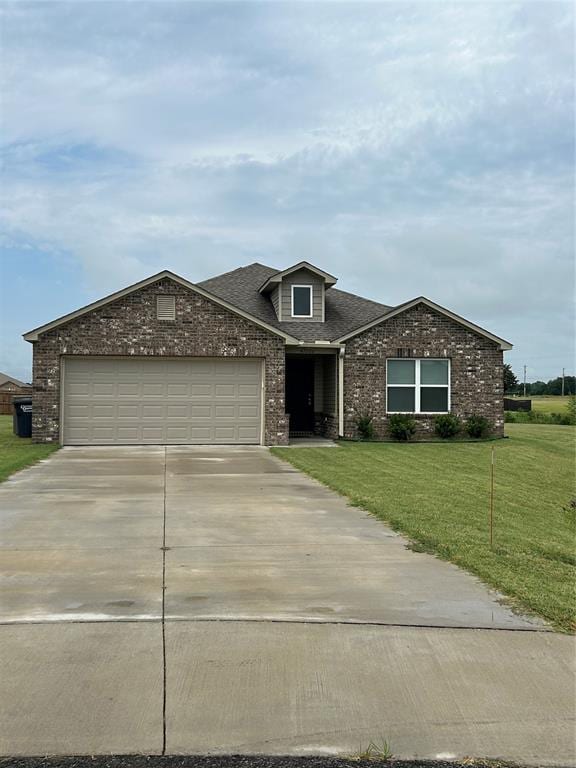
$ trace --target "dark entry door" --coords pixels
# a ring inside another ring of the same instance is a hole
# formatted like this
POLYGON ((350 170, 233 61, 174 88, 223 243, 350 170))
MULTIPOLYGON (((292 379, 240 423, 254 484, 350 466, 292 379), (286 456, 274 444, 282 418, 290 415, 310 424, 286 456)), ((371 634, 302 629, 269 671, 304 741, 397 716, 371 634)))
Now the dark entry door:
POLYGON ((313 432, 314 428, 314 360, 305 358, 287 358, 286 363, 286 411, 290 416, 290 432, 313 432))

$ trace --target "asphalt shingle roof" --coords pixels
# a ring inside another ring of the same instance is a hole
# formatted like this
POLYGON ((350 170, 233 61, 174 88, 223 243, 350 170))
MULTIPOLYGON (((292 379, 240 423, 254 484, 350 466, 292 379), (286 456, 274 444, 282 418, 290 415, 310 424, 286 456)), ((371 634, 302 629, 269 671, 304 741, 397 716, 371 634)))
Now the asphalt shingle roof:
POLYGON ((0 372, 0 387, 8 382, 10 382, 21 387, 30 387, 31 385, 6 374, 0 372))
POLYGON ((280 271, 258 263, 248 265, 198 283, 200 287, 261 320, 303 341, 312 342, 317 340, 332 341, 386 314, 393 308, 332 287, 325 293, 325 322, 279 322, 277 318, 270 298, 259 293, 259 289, 268 278, 280 271))

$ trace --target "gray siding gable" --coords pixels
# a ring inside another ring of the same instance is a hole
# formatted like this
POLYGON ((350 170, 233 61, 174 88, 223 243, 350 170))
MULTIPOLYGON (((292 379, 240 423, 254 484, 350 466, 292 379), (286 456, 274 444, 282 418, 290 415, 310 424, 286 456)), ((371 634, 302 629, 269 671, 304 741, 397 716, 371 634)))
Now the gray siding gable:
POLYGON ((297 322, 301 323, 314 322, 324 322, 324 301, 325 287, 323 279, 317 275, 306 269, 300 269, 284 277, 280 286, 281 302, 281 318, 282 322, 297 322), (313 293, 312 310, 312 317, 308 318, 298 317, 292 317, 292 285, 308 285, 312 286, 313 293))

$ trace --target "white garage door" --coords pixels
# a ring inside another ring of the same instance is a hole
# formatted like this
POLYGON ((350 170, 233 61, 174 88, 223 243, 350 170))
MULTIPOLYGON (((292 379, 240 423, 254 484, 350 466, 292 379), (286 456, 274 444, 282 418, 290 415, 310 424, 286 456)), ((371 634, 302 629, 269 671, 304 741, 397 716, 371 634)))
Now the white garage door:
POLYGON ((68 445, 105 444, 259 444, 261 436, 261 402, 262 398, 261 361, 225 358, 182 358, 178 359, 140 358, 67 357, 64 361, 63 414, 63 442, 68 445))

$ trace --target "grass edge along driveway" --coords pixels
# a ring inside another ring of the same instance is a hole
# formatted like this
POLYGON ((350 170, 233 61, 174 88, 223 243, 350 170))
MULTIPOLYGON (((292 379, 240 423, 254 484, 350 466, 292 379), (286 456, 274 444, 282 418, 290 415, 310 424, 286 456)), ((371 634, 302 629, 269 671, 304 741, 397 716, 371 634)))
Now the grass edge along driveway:
POLYGON ((576 612, 574 583, 576 559, 574 552, 575 529, 566 508, 574 494, 574 473, 573 464, 575 428, 567 426, 508 424, 506 431, 510 439, 480 443, 340 443, 337 449, 299 448, 273 448, 273 453, 348 498, 351 503, 368 511, 411 539, 415 549, 435 554, 468 570, 508 597, 512 606, 536 613, 564 632, 574 630, 576 612), (495 484, 494 549, 489 546, 489 515, 490 453, 495 446, 495 484))
POLYGON ((28 438, 20 438, 14 435, 12 429, 12 415, 0 415, 0 482, 2 482, 15 472, 31 465, 45 458, 58 449, 59 445, 41 444, 35 444, 28 438))

